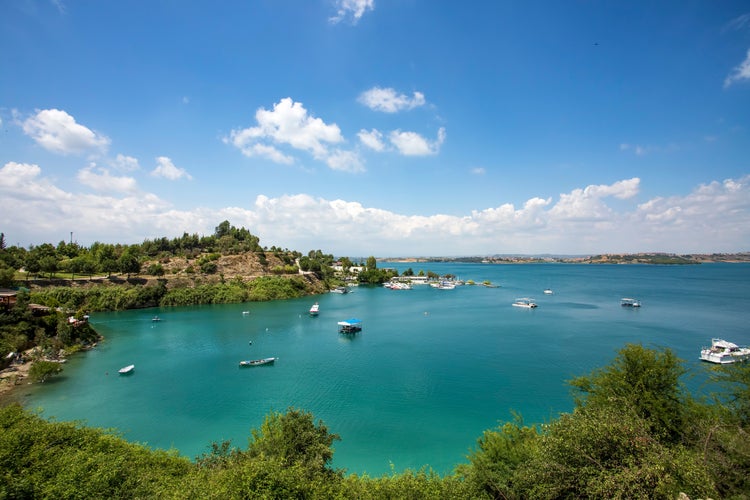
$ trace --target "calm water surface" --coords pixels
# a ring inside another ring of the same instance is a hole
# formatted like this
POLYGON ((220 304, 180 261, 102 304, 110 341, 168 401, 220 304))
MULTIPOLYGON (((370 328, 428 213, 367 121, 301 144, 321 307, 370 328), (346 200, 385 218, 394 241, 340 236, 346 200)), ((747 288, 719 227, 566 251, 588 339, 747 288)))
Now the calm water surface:
POLYGON ((251 429, 258 428, 269 411, 284 411, 291 406, 310 411, 343 439, 335 444, 334 466, 353 472, 375 475, 428 465, 445 474, 464 459, 483 432, 520 413, 527 423, 546 422, 573 407, 566 381, 609 363, 627 342, 674 349, 694 377, 684 380, 691 389, 699 390, 707 368, 697 360, 700 348, 716 336, 742 344, 750 344, 750 264, 711 264, 695 266, 585 265, 561 264, 499 265, 430 263, 379 265, 452 274, 479 282, 487 279, 501 287, 464 286, 442 291, 423 285, 406 292, 360 286, 347 295, 335 294, 278 302, 158 309, 93 314, 91 322, 106 339, 96 349, 71 358, 61 376, 41 386, 30 386, 19 394, 24 405, 60 420, 80 420, 92 426, 118 429, 127 439, 162 448, 173 448, 191 458, 208 451, 210 443, 227 440, 244 449, 251 429), (353 317, 363 319, 364 331, 352 337, 337 334, 336 322, 353 317), (270 356, 280 358, 273 366, 238 368, 238 361, 270 356), (535 311, 511 307, 515 297, 533 297, 540 306, 535 311), (621 296, 639 297, 644 307, 633 309, 620 307, 621 296), (321 315, 312 319, 306 312, 314 301, 320 302, 321 315), (118 368, 135 363, 135 374, 119 377, 118 368), (543 295, 544 288, 553 288, 555 295, 543 295), (164 321, 150 322, 157 313, 164 321))

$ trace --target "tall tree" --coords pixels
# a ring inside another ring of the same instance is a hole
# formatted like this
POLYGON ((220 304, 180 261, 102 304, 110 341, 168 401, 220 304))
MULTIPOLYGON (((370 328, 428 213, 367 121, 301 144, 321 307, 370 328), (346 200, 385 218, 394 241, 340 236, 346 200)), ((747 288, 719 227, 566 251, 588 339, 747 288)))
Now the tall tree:
POLYGON ((678 380, 685 372, 681 362, 670 349, 656 350, 648 349, 636 344, 629 344, 620 350, 615 360, 608 366, 589 375, 575 378, 569 382, 577 392, 576 400, 577 406, 620 406, 634 411, 636 415, 650 423, 655 434, 669 441, 677 441, 681 435, 683 421, 682 412, 687 395, 678 380))

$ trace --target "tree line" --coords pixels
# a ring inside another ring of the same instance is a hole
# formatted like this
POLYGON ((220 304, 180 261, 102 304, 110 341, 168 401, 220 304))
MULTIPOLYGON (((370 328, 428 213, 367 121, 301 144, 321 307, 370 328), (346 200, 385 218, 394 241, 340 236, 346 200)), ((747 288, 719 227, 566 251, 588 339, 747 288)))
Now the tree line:
POLYGON ((207 452, 191 461, 173 451, 152 450, 126 441, 110 432, 83 427, 79 424, 48 421, 15 405, 0 410, 0 498, 239 498, 375 499, 384 498, 434 499, 593 499, 632 498, 674 499, 681 498, 747 498, 750 487, 750 364, 744 363, 712 369, 713 394, 702 398, 691 397, 679 380, 687 374, 682 363, 669 349, 650 349, 630 343, 621 349, 611 364, 570 381, 575 408, 544 425, 525 426, 521 417, 484 432, 466 458, 452 473, 440 476, 426 466, 418 471, 411 470, 375 477, 353 474, 331 467, 335 442, 342 439, 309 412, 294 408, 268 414, 260 428, 251 430, 246 447, 224 442, 211 444, 207 452))
MULTIPOLYGON (((6 246, 4 233, 0 233, 0 286, 11 286, 16 272, 23 269, 28 275, 52 277, 57 271, 72 275, 90 276, 100 273, 108 276, 114 273, 141 274, 143 262, 174 257, 184 257, 190 259, 205 258, 197 264, 201 271, 209 274, 216 269, 209 255, 229 255, 250 252, 257 254, 261 263, 265 263, 267 252, 273 253, 288 265, 293 265, 302 253, 273 246, 269 248, 261 247, 259 238, 244 228, 236 228, 226 220, 215 227, 214 234, 206 236, 184 233, 181 237, 146 239, 140 244, 115 244, 96 242, 86 248, 73 241, 67 242, 61 240, 56 246, 50 243, 30 245, 28 249, 18 246, 6 246)), ((158 263, 145 270, 148 274, 163 275, 163 269, 158 263)))

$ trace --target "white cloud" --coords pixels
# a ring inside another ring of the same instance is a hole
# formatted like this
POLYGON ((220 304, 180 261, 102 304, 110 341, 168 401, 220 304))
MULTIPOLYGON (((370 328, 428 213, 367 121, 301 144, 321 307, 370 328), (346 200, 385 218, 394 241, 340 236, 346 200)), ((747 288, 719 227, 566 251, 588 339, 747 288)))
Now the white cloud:
POLYGON ((619 181, 611 185, 590 185, 583 189, 576 189, 569 193, 560 195, 560 200, 550 211, 556 218, 565 219, 579 219, 584 220, 605 219, 611 215, 611 211, 603 199, 611 196, 620 199, 626 199, 634 197, 638 192, 640 181, 639 177, 627 180, 619 181))
POLYGON ((123 176, 119 177, 110 175, 109 171, 103 168, 99 168, 93 163, 87 167, 80 170, 77 175, 79 182, 98 191, 132 192, 137 189, 136 179, 130 177, 123 176))
POLYGON ((330 18, 329 21, 334 24, 341 22, 347 19, 351 19, 351 24, 356 24, 368 10, 374 10, 374 0, 334 0, 334 4, 336 9, 336 15, 330 18))
POLYGON ((434 255, 483 255, 497 253, 584 253, 662 251, 684 253, 741 251, 750 248, 750 175, 701 185, 684 195, 636 201, 641 182, 638 178, 621 180, 607 185, 590 185, 561 194, 557 200, 547 196, 532 196, 518 207, 508 202, 462 215, 435 214, 427 215, 402 214, 350 200, 315 198, 306 194, 271 197, 260 195, 246 207, 200 207, 190 210, 177 210, 154 194, 130 192, 117 196, 64 191, 45 178, 37 165, 8 162, 0 170, 0 223, 9 241, 28 243, 53 242, 73 229, 83 245, 101 241, 132 243, 148 238, 179 236, 182 232, 211 234, 219 220, 228 220, 236 226, 245 226, 260 237, 263 245, 275 245, 302 251, 317 248, 339 255, 361 256, 434 255), (606 205, 610 198, 622 200, 613 206, 606 205))
POLYGON ((383 135, 379 130, 374 129, 367 131, 363 129, 358 133, 359 140, 367 147, 375 151, 381 152, 385 150, 385 144, 383 141, 383 135))
POLYGON ((389 113, 394 113, 403 110, 409 110, 424 105, 425 101, 424 95, 420 92, 414 92, 413 97, 410 97, 404 94, 399 94, 392 88, 383 88, 375 87, 364 92, 359 96, 358 101, 373 110, 389 113))
POLYGON ((440 128, 438 132, 438 136, 436 140, 431 142, 415 132, 404 132, 397 130, 391 132, 389 138, 391 142, 401 154, 408 156, 423 156, 436 154, 444 141, 446 136, 444 128, 440 128))
POLYGON ((356 152, 341 150, 335 150, 327 158, 326 162, 329 167, 334 170, 356 173, 364 172, 365 170, 362 160, 356 152))
POLYGON ((24 133, 31 137, 40 145, 50 151, 65 155, 69 154, 102 153, 106 151, 110 143, 110 139, 93 131, 86 127, 77 123, 73 116, 64 111, 55 109, 39 110, 35 115, 25 120, 22 125, 24 133))
POLYGON ((127 172, 139 170, 140 166, 138 161, 136 158, 120 154, 118 154, 114 160, 110 162, 112 166, 116 169, 120 171, 127 172))
POLYGON ((157 166, 151 173, 152 176, 165 178, 171 180, 177 180, 181 178, 185 178, 191 181, 192 176, 183 169, 175 166, 170 158, 161 156, 156 158, 157 166))
POLYGON ((750 48, 747 53, 746 58, 738 65, 734 68, 726 78, 724 82, 724 88, 727 88, 732 85, 739 82, 750 80, 750 48))
MULTIPOLYGON (((280 100, 271 111, 261 108, 256 113, 257 126, 232 130, 229 137, 224 138, 224 142, 234 145, 246 156, 258 156, 266 158, 277 163, 290 164, 294 162, 294 158, 280 150, 280 145, 309 153, 317 160, 326 162, 331 168, 350 171, 358 170, 340 168, 343 152, 339 150, 331 151, 328 147, 345 141, 337 124, 326 124, 322 119, 311 116, 302 104, 287 97, 280 100)), ((348 156, 352 158, 357 155, 349 151, 348 156)))
POLYGON ((630 151, 634 152, 638 156, 643 156, 649 152, 649 148, 643 146, 637 145, 632 145, 627 143, 620 144, 620 151, 630 151))

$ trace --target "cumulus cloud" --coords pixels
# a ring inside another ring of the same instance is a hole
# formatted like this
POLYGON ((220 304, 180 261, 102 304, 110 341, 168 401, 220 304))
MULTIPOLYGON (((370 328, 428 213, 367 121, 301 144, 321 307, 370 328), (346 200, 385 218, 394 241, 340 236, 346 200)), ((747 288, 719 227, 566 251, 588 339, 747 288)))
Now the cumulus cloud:
MULTIPOLYGON (((318 198, 303 194, 274 197, 259 195, 247 206, 176 210, 167 202, 152 194, 135 191, 114 195, 64 191, 44 176, 38 165, 8 162, 0 170, 0 225, 11 240, 38 243, 49 241, 50 235, 75 230, 82 241, 88 233, 88 241, 139 242, 146 238, 179 236, 182 232, 210 234, 219 220, 230 220, 234 225, 247 227, 266 244, 301 250, 320 247, 336 255, 362 256, 433 255, 481 255, 497 253, 564 253, 573 254, 612 252, 671 251, 683 253, 738 251, 750 248, 750 176, 703 184, 684 195, 637 200, 641 183, 639 178, 625 179, 609 184, 593 184, 560 194, 556 199, 551 196, 534 196, 518 205, 507 202, 461 215, 437 214, 420 215, 399 213, 351 200, 318 198), (619 200, 617 204, 607 205, 610 199, 619 200)), ((103 172, 91 166, 89 175, 106 178, 103 172)))
POLYGON ((164 223, 168 218, 169 204, 150 193, 130 194, 120 196, 93 194, 85 192, 70 192, 59 188, 48 178, 42 176, 42 169, 37 165, 8 162, 0 170, 0 224, 8 235, 13 234, 14 241, 25 241, 35 244, 54 241, 54 235, 72 230, 81 235, 89 235, 90 241, 133 242, 143 241, 144 234, 150 234, 154 218, 164 223))
POLYGON ((281 164, 291 164, 295 161, 294 157, 282 150, 281 147, 290 148, 309 153, 314 159, 325 162, 332 169, 354 172, 363 171, 361 161, 355 152, 346 152, 339 149, 329 149, 334 145, 345 141, 337 124, 326 124, 322 119, 311 116, 302 104, 287 97, 282 99, 274 105, 273 110, 260 109, 256 111, 255 117, 257 126, 232 130, 229 136, 224 138, 224 142, 235 146, 247 157, 262 157, 281 164), (347 157, 349 161, 347 168, 342 165, 347 157), (352 161, 359 162, 359 167, 355 165, 352 161))
POLYGON ((734 68, 726 78, 724 82, 724 88, 727 88, 732 85, 736 83, 745 81, 750 80, 750 49, 749 49, 744 60, 738 65, 734 68))
POLYGON ((334 170, 356 173, 364 172, 365 168, 360 157, 356 152, 341 150, 334 150, 327 158, 326 162, 329 167, 334 170))
POLYGON ((358 97, 358 101, 372 110, 388 113, 395 113, 402 110, 409 110, 424 105, 425 101, 424 95, 420 92, 414 92, 412 97, 402 94, 397 93, 393 88, 383 88, 375 87, 364 92, 358 97))
POLYGON ((120 154, 118 154, 115 159, 111 161, 111 165, 116 169, 120 171, 127 172, 139 170, 140 166, 138 161, 136 158, 120 154))
POLYGON ((176 166, 174 164, 170 158, 162 156, 156 158, 157 166, 151 173, 152 176, 165 178, 171 180, 177 180, 181 178, 185 178, 191 181, 192 176, 183 169, 176 166))
POLYGON ((378 152, 381 152, 385 150, 385 144, 383 141, 383 135, 379 130, 373 129, 369 131, 363 129, 357 134, 362 144, 371 149, 378 152))
POLYGON ((576 189, 569 193, 560 194, 560 201, 552 208, 551 213, 558 218, 571 219, 582 219, 589 220, 606 218, 611 215, 611 211, 604 201, 606 197, 614 197, 620 199, 626 199, 634 197, 638 192, 640 181, 639 177, 627 180, 619 181, 611 185, 591 185, 581 189, 576 189))
POLYGON ((390 141, 401 154, 408 156, 423 156, 436 154, 442 144, 445 140, 446 135, 444 127, 438 130, 438 135, 435 141, 429 141, 416 132, 403 132, 399 130, 392 131, 389 137, 390 141))
POLYGON ((374 0, 334 0, 334 5, 336 9, 336 14, 328 19, 333 25, 349 19, 352 24, 356 24, 368 10, 370 11, 374 10, 374 0))
POLYGON ((112 176, 107 169, 97 167, 93 162, 87 167, 80 170, 77 175, 79 182, 98 191, 131 192, 137 190, 137 184, 135 178, 124 176, 112 176))
POLYGON ((64 111, 56 109, 40 110, 34 115, 25 120, 22 125, 24 133, 31 137, 42 147, 53 152, 65 155, 71 154, 102 153, 106 151, 110 143, 110 139, 93 131, 86 127, 76 122, 75 118, 64 111))

